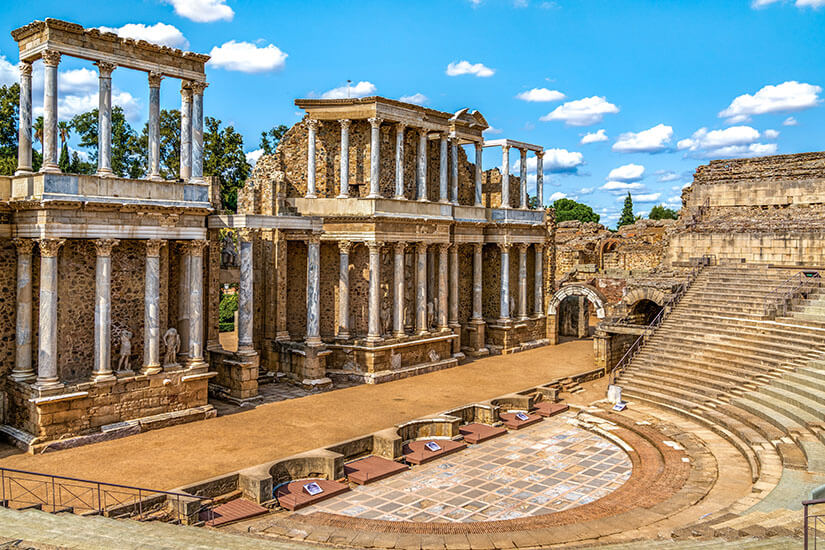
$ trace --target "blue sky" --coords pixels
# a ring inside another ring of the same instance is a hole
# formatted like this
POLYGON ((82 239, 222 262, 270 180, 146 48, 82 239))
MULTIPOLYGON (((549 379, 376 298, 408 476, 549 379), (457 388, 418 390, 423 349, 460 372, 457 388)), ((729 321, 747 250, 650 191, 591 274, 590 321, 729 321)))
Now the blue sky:
MULTIPOLYGON (((487 138, 507 137, 539 144, 546 148, 545 198, 567 196, 592 205, 607 225, 614 225, 626 191, 634 193, 637 214, 646 214, 652 205, 665 203, 678 208, 681 187, 691 181, 692 170, 709 159, 821 150, 825 135, 825 112, 822 107, 825 66, 825 0, 729 0, 653 1, 593 0, 277 1, 249 0, 37 1, 15 1, 3 9, 6 30, 50 16, 92 27, 104 26, 117 31, 215 56, 207 68, 206 114, 232 124, 244 135, 247 152, 257 150, 259 132, 279 123, 290 125, 300 119, 293 98, 332 95, 351 79, 351 94, 413 99, 438 110, 478 109, 493 127, 487 138)), ((65 58, 62 64, 60 118, 97 106, 97 76, 91 63, 65 58)), ((148 88, 144 74, 121 69, 114 72, 115 104, 122 104, 133 124, 142 126, 146 119, 148 88)), ((0 85, 17 80, 17 49, 8 32, 0 35, 0 85)), ((179 108, 179 83, 166 79, 161 92, 163 108, 179 108)), ((42 103, 39 62, 35 69, 35 109, 42 103)), ((499 151, 491 148, 485 156, 485 169, 500 164, 499 151)))

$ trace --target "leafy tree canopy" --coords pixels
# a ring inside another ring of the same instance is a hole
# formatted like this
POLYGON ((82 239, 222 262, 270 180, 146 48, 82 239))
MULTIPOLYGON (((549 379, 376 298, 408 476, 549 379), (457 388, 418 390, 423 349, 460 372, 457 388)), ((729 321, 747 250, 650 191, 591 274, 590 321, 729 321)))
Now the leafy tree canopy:
MULTIPOLYGON (((118 176, 136 179, 143 176, 146 152, 140 150, 137 134, 130 126, 120 106, 114 106, 112 110, 112 170, 118 176)), ((77 115, 71 120, 70 124, 79 137, 78 145, 89 150, 90 165, 96 166, 98 157, 97 145, 98 141, 98 109, 77 115)))
POLYGON ((678 218, 678 212, 672 209, 667 208, 663 205, 657 205, 652 208, 648 216, 650 220, 670 219, 674 220, 678 218))
POLYGON ((232 211, 237 211, 237 193, 251 173, 251 167, 247 162, 243 147, 243 137, 235 131, 233 126, 221 127, 222 122, 214 117, 206 117, 205 121, 203 170, 205 176, 218 176, 220 184, 220 192, 224 207, 232 211))
POLYGON ((260 146, 264 154, 273 154, 275 151, 280 141, 289 128, 286 125, 282 125, 274 126, 269 130, 261 133, 260 146))
POLYGON ((567 198, 562 198, 555 201, 553 205, 557 222, 573 220, 578 220, 582 222, 599 222, 600 216, 589 206, 567 198))
POLYGON ((620 227, 626 225, 630 225, 636 222, 636 218, 633 212, 633 206, 632 197, 629 191, 628 194, 624 201, 624 203, 617 226, 620 227))

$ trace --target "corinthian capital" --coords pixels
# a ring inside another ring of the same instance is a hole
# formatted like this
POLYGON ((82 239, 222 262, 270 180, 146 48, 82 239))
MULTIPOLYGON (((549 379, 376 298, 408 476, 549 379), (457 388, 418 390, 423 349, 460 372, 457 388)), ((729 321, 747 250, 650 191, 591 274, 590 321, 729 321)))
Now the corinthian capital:
POLYGON ((160 87, 161 81, 164 77, 163 73, 155 72, 149 72, 148 74, 149 88, 156 87, 160 87))
POLYGON ((205 82, 192 82, 191 85, 192 93, 194 94, 201 95, 208 86, 209 84, 205 82))
POLYGON ((100 77, 105 78, 110 78, 113 72, 117 66, 116 64, 104 61, 98 61, 94 63, 98 68, 100 77))
POLYGON ((44 65, 53 67, 57 67, 61 60, 61 52, 54 50, 44 50, 41 55, 44 65))
POLYGON ((114 245, 115 247, 120 241, 116 239, 98 239, 93 241, 96 249, 97 256, 107 257, 111 256, 114 245))
POLYGON ((32 74, 32 63, 28 62, 21 62, 19 65, 19 69, 21 77, 22 76, 26 76, 30 77, 32 74))
POLYGON ((146 252, 148 257, 158 257, 160 254, 160 249, 166 244, 166 240, 155 239, 151 239, 146 241, 146 252))
POLYGON ((22 255, 31 254, 35 241, 31 239, 16 238, 12 240, 12 242, 16 248, 18 255, 22 255))
POLYGON ((379 128, 381 124, 383 121, 383 119, 379 117, 372 117, 368 119, 368 121, 372 128, 379 128))
POLYGON ((51 239, 47 238, 45 239, 40 239, 38 242, 40 249, 41 257, 57 257, 60 247, 64 244, 65 240, 63 239, 51 239))

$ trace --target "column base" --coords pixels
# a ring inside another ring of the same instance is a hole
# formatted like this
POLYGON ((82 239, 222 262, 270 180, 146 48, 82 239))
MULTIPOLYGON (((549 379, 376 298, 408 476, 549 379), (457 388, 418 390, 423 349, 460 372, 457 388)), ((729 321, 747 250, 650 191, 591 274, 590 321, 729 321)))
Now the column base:
POLYGON ((160 373, 164 369, 158 364, 154 364, 152 365, 146 365, 142 367, 140 372, 147 375, 151 375, 160 373))
POLYGON ((41 169, 41 172, 46 173, 62 173, 62 171, 59 166, 60 165, 49 163, 44 163, 44 164, 41 169))
POLYGON ((313 193, 311 194, 307 193, 304 198, 310 199, 315 198, 317 198, 317 194, 313 193))
POLYGON ((407 332, 405 331, 397 331, 392 335, 396 338, 403 338, 407 336, 407 332))
POLYGON ((19 176, 32 175, 33 173, 32 167, 18 167, 16 171, 14 172, 14 176, 19 176))
POLYGON ((92 381, 94 385, 101 386, 105 386, 114 385, 117 379, 113 374, 114 373, 108 372, 110 373, 102 373, 93 375, 92 381))
POLYGON ((281 342, 290 340, 290 335, 288 331, 281 331, 276 333, 275 338, 276 341, 280 341, 281 342))
POLYGON ((38 378, 34 385, 33 384, 34 389, 41 391, 58 389, 64 386, 59 380, 56 376, 55 378, 48 378, 46 379, 38 378))
POLYGON ((164 181, 164 179, 158 174, 153 174, 155 175, 150 175, 148 179, 151 181, 164 181))
POLYGON ((396 195, 392 197, 395 200, 407 200, 405 196, 403 195, 396 195))
POLYGON ((369 193, 366 198, 369 199, 379 199, 383 197, 379 194, 377 194, 369 193))
POLYGON ((340 194, 336 196, 336 198, 341 199, 343 199, 350 198, 349 194, 340 194))
POLYGON ((320 337, 311 337, 305 339, 305 345, 312 347, 315 347, 323 345, 323 343, 320 337))
POLYGON ((382 336, 368 335, 365 340, 366 343, 377 343, 383 341, 383 337, 382 336))
POLYGON ((28 383, 35 381, 37 377, 33 372, 17 372, 19 373, 12 372, 9 377, 12 381, 28 383))
POLYGON ((418 200, 418 202, 430 202, 429 199, 425 198, 420 198, 416 200, 418 200))
POLYGON ((348 331, 344 332, 343 331, 338 333, 335 337, 336 340, 347 340, 351 338, 351 335, 348 331))
POLYGON ((109 168, 102 168, 104 169, 100 169, 96 172, 96 176, 101 177, 114 177, 114 172, 109 168))
POLYGON ((204 183, 203 177, 190 177, 188 181, 188 183, 195 184, 200 184, 204 183))

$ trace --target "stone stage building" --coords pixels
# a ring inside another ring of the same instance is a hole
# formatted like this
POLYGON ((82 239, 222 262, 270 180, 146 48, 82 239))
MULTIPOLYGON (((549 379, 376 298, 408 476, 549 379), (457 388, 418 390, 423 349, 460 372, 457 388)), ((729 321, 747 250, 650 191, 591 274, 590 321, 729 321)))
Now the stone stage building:
POLYGON ((528 207, 527 154, 536 154, 538 167, 537 204, 542 204, 542 147, 510 140, 483 141, 482 133, 488 126, 481 113, 466 109, 451 114, 379 97, 334 100, 302 99, 295 103, 308 114, 281 139, 275 155, 261 157, 247 186, 240 192, 238 215, 210 217, 210 231, 228 227, 241 231, 238 354, 217 363, 256 365, 255 350, 259 350, 261 365, 307 387, 328 387, 337 379, 377 383, 452 366, 463 359, 494 353, 508 353, 547 343, 544 302, 552 277, 552 254, 545 251, 552 242, 552 218, 543 210, 528 207), (482 172, 481 159, 485 148, 501 149, 503 166, 510 168, 511 149, 519 161, 519 177, 509 175, 509 170, 482 172), (475 163, 469 163, 464 146, 471 146, 475 163))

